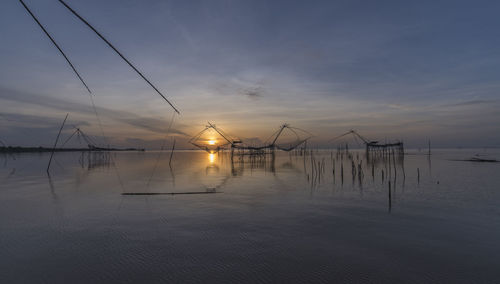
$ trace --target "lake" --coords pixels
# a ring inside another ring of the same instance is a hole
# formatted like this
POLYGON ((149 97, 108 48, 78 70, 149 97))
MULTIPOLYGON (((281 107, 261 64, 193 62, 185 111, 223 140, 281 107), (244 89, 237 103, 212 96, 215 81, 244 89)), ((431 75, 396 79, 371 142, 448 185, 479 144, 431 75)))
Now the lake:
POLYGON ((176 151, 169 166, 170 152, 56 153, 48 176, 45 171, 50 153, 29 153, 0 156, 0 283, 160 283, 171 282, 194 283, 323 283, 344 282, 367 283, 498 283, 500 278, 500 164, 460 161, 475 156, 500 159, 500 151, 496 149, 475 149, 470 150, 434 150, 431 156, 413 149, 403 156, 366 157, 363 150, 340 154, 335 150, 316 150, 311 154, 278 152, 274 155, 256 156, 231 156, 229 152, 214 154, 198 151, 176 151), (124 193, 153 194, 158 195, 124 195, 124 193))

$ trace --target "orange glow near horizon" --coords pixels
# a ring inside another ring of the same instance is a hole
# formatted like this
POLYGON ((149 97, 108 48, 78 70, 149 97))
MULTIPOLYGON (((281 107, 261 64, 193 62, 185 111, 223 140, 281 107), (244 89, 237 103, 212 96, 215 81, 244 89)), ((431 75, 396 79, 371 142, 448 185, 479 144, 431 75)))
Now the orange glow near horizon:
POLYGON ((216 141, 214 140, 209 140, 208 143, 210 145, 215 145, 216 143, 216 141))

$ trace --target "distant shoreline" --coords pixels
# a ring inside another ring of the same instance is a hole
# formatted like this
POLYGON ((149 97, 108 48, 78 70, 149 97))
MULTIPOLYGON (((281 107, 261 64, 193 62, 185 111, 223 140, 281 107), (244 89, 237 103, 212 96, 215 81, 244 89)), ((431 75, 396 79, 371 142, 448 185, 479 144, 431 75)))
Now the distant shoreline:
POLYGON ((145 149, 131 148, 125 148, 121 149, 117 148, 96 148, 98 147, 92 148, 55 148, 39 147, 32 147, 10 146, 0 146, 0 153, 13 153, 36 152, 53 152, 51 151, 58 152, 94 152, 99 151, 97 152, 108 151, 145 151, 145 149))

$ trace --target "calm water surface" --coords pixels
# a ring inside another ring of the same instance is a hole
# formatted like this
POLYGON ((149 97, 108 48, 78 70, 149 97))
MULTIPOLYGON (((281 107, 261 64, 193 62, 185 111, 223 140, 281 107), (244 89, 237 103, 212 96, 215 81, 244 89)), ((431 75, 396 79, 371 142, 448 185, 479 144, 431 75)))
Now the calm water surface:
POLYGON ((330 151, 315 152, 313 157, 282 153, 262 159, 230 158, 229 154, 210 154, 194 151, 177 151, 169 167, 169 153, 149 152, 123 152, 110 154, 56 153, 49 178, 45 172, 49 154, 21 154, 0 156, 0 283, 159 283, 172 282, 195 283, 315 282, 426 283, 499 283, 500 276, 500 164, 457 161, 478 154, 500 159, 499 150, 440 150, 429 157, 415 151, 401 159, 367 161, 362 152, 352 152, 352 160, 330 151), (215 194, 128 196, 121 193, 208 192, 215 194))

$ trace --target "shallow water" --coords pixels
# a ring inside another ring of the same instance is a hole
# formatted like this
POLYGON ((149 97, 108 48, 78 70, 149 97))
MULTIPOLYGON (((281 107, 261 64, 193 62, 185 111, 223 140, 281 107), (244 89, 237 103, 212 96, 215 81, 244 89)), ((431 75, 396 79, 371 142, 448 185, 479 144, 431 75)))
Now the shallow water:
POLYGON ((231 160, 229 153, 212 155, 196 151, 176 151, 169 167, 169 153, 149 152, 118 152, 110 154, 56 153, 50 177, 45 172, 49 154, 22 154, 1 156, 0 181, 0 283, 43 283, 232 282, 298 282, 443 283, 499 282, 500 276, 500 163, 479 163, 460 161, 478 154, 500 160, 500 150, 484 150, 436 150, 430 157, 414 150, 402 158, 369 162, 362 152, 351 152, 356 172, 353 177, 351 158, 337 156, 336 151, 319 151, 307 156, 285 153, 255 159, 235 157, 231 160), (126 196, 121 193, 208 192, 212 194, 126 196))

